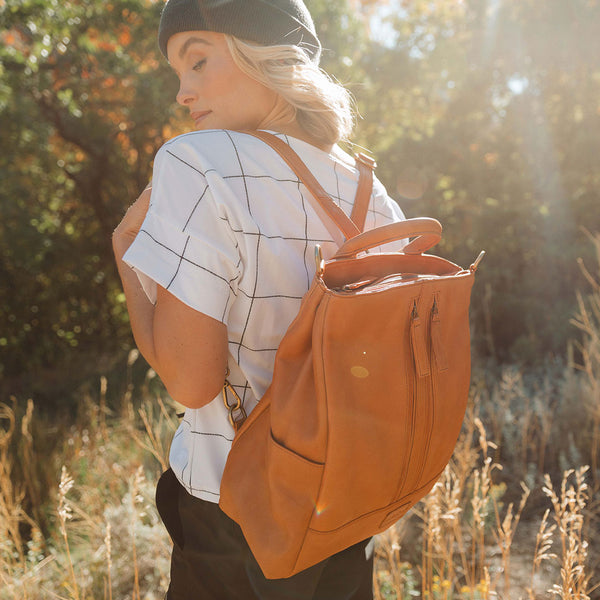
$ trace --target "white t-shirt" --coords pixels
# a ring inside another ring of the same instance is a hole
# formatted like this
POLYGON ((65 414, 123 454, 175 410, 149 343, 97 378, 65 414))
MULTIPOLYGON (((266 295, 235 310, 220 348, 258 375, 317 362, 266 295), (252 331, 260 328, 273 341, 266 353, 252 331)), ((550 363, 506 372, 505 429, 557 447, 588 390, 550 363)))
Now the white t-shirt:
MULTIPOLYGON (((123 259, 136 271, 149 298, 155 302, 158 283, 187 305, 224 323, 228 329, 230 381, 241 398, 248 415, 270 384, 276 350, 287 328, 296 315, 302 298, 309 288, 315 271, 314 246, 320 244, 325 258, 332 256, 337 246, 307 200, 308 191, 277 153, 263 142, 246 134, 224 130, 212 130, 183 134, 164 144, 155 158, 150 206, 140 231, 123 259)), ((221 478, 234 433, 220 395, 200 409, 187 409, 171 445, 170 464, 179 481, 194 496, 218 503, 221 478)), ((323 187, 349 216, 357 188, 358 174, 353 159, 337 147, 329 154, 303 141, 278 134, 296 151, 323 187)), ((388 196, 382 184, 375 180, 365 229, 404 219, 401 209, 388 196)))

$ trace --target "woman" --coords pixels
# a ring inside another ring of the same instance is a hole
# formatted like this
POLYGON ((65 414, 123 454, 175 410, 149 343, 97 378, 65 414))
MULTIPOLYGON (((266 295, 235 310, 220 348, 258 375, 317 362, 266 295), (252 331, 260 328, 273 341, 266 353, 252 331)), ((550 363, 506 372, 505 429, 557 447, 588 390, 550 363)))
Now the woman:
MULTIPOLYGON (((234 433, 221 397, 225 374, 249 414, 270 383, 277 345, 294 317, 314 275, 314 244, 321 244, 325 258, 335 252, 336 244, 307 201, 307 190, 271 147, 239 130, 269 130, 285 140, 300 156, 326 190, 350 214, 359 176, 353 160, 335 144, 350 135, 353 122, 349 94, 318 69, 320 46, 310 14, 301 0, 169 0, 164 8, 159 29, 159 46, 181 81, 177 101, 189 110, 196 130, 169 141, 159 151, 154 162, 153 183, 130 208, 114 235, 113 244, 126 296, 133 333, 141 352, 160 376, 172 397, 188 408, 171 444, 170 467, 158 484, 157 505, 174 543, 168 598, 282 599, 287 598, 372 599, 372 546, 366 541, 286 580, 266 580, 248 548, 239 528, 218 507, 220 480, 234 433)), ((375 180, 366 229, 404 218, 379 182, 375 180)))

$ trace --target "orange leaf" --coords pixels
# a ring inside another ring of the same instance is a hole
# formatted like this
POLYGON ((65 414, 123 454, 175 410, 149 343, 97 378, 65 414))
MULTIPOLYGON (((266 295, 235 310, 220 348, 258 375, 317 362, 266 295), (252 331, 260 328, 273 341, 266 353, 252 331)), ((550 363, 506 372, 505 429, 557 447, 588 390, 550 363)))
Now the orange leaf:
POLYGON ((116 45, 113 43, 106 41, 102 41, 98 42, 97 47, 101 50, 108 52, 112 52, 116 49, 116 45))
POLYGON ((131 34, 129 30, 130 29, 124 29, 120 34, 118 38, 118 41, 120 45, 125 46, 129 45, 131 41, 131 34))

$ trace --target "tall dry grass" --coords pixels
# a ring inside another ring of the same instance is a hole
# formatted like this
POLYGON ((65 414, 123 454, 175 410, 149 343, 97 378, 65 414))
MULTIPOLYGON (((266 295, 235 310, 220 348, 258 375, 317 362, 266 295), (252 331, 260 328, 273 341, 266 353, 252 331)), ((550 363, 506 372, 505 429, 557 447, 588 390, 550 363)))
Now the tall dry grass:
MULTIPOLYGON (((19 421, 17 405, 0 404, 0 600, 62 598, 76 600, 103 599, 163 599, 167 584, 171 544, 154 507, 155 482, 166 461, 166 448, 177 423, 160 398, 151 397, 146 384, 137 392, 143 397, 136 410, 132 401, 133 388, 129 385, 118 414, 112 414, 106 407, 106 381, 102 381, 97 398, 84 398, 78 421, 65 435, 64 443, 53 456, 36 455, 34 441, 29 429, 35 414, 33 403, 29 403, 27 412, 19 421), (37 506, 34 498, 28 497, 26 481, 17 482, 14 476, 16 459, 28 454, 36 461, 45 461, 49 469, 55 469, 56 484, 49 494, 50 501, 43 506, 37 506), (49 527, 44 532, 32 516, 36 512, 49 513, 49 527)), ((128 367, 132 365, 137 355, 131 354, 128 367)))
POLYGON ((600 488, 600 467, 598 463, 600 456, 600 234, 592 235, 587 233, 595 247, 598 263, 597 275, 592 274, 580 259, 580 266, 591 288, 591 294, 585 295, 580 292, 577 293, 578 311, 572 322, 582 333, 583 340, 575 345, 582 359, 577 363, 571 358, 572 365, 585 374, 586 390, 585 412, 591 417, 593 432, 591 438, 591 469, 595 492, 600 488))
POLYGON ((411 516, 379 537, 376 576, 376 599, 387 600, 416 597, 440 599, 525 599, 532 600, 557 596, 566 600, 584 600, 591 598, 593 573, 588 560, 589 544, 586 534, 585 520, 589 517, 589 489, 585 479, 590 469, 586 466, 564 472, 557 490, 547 474, 540 491, 549 499, 550 508, 545 509, 541 517, 529 513, 526 531, 520 537, 518 531, 531 490, 522 482, 518 504, 504 503, 505 483, 494 483, 494 473, 503 469, 492 457, 497 445, 489 441, 475 408, 470 413, 453 459, 432 491, 413 511, 411 516))

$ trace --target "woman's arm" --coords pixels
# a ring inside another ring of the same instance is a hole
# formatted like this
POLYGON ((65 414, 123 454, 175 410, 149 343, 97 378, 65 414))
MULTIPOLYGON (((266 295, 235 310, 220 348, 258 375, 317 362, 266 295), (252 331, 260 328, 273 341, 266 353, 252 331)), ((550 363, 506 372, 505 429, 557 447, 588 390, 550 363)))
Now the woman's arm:
POLYGON ((181 404, 190 408, 198 408, 212 401, 222 388, 226 373, 228 348, 226 325, 189 307, 159 285, 156 305, 152 304, 148 299, 135 272, 121 259, 137 235, 148 209, 151 191, 148 187, 130 208, 113 234, 113 247, 119 272, 125 293, 132 331, 139 350, 160 377, 172 397, 181 404))

